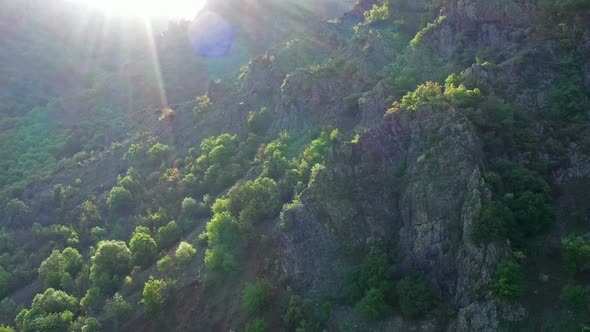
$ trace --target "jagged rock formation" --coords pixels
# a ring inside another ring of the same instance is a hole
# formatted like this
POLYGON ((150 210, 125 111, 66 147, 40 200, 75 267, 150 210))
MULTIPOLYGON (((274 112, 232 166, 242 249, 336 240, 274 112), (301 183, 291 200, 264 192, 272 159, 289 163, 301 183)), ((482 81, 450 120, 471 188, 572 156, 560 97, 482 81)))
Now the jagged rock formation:
POLYGON ((469 122, 453 109, 424 108, 418 111, 387 114, 380 125, 361 136, 359 143, 340 146, 334 149, 331 161, 318 175, 313 185, 301 195, 302 205, 286 212, 284 216, 286 226, 280 235, 280 261, 284 278, 301 290, 319 292, 338 289, 343 286, 347 265, 339 253, 360 251, 370 239, 381 239, 402 252, 404 258, 400 268, 405 272, 417 270, 425 274, 436 287, 441 297, 460 308, 458 330, 469 331, 495 322, 482 322, 482 317, 472 320, 469 316, 480 314, 493 320, 497 314, 491 315, 491 296, 485 296, 482 303, 474 304, 474 287, 485 287, 490 281, 497 262, 508 254, 507 247, 488 246, 480 249, 472 244, 469 238, 471 224, 478 215, 482 202, 490 198, 481 175, 482 166, 479 142, 469 122))

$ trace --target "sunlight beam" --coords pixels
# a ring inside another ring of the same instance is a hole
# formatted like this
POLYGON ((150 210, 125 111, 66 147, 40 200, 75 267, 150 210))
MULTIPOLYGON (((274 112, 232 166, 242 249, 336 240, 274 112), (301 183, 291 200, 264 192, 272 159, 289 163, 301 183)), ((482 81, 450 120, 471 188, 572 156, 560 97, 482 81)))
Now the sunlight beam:
POLYGON ((91 7, 98 9, 110 15, 118 15, 148 17, 190 18, 193 18, 204 6, 205 0, 70 0, 86 4, 91 7))

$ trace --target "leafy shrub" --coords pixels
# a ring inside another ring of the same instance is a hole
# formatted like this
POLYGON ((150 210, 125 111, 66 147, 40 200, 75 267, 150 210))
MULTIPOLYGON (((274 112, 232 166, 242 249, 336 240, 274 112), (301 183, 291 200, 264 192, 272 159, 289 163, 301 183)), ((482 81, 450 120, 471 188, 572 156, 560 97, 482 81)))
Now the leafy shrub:
POLYGON ((586 264, 590 261, 590 243, 581 236, 572 235, 562 240, 561 244, 562 246, 562 252, 566 266, 566 270, 571 274, 573 274, 583 269, 586 264))
POLYGON ((139 231, 135 231, 130 241, 130 246, 131 256, 133 264, 146 268, 152 264, 156 258, 158 253, 157 245, 154 239, 148 234, 141 230, 141 227, 139 231))
POLYGON ((367 317, 372 320, 379 320, 385 317, 387 310, 387 305, 386 305, 383 293, 380 289, 376 288, 371 288, 365 295, 357 305, 357 310, 367 317))
POLYGON ((102 331, 102 327, 100 323, 96 318, 90 317, 85 320, 85 321, 84 325, 81 330, 83 332, 100 332, 102 331))
POLYGON ((270 303, 270 287, 269 283, 265 280, 259 279, 254 284, 250 283, 246 283, 244 290, 242 304, 242 308, 249 314, 254 314, 261 313, 270 303))
POLYGON ((245 331, 248 332, 265 332, 269 329, 268 328, 266 321, 263 319, 256 319, 256 320, 247 324, 246 323, 245 331))
POLYGON ((180 229, 175 221, 170 221, 167 225, 160 227, 157 232, 158 246, 161 249, 165 249, 170 247, 178 241, 180 237, 180 229))
POLYGON ((269 108, 263 107, 260 111, 256 112, 250 112, 248 119, 248 128, 254 133, 260 135, 264 135, 267 131, 272 121, 272 113, 267 109, 269 108))
POLYGON ((560 295, 560 303, 563 308, 569 312, 575 317, 582 317, 588 313, 588 307, 587 292, 585 288, 581 286, 575 285, 567 285, 562 288, 560 295))
POLYGON ((178 262, 179 266, 184 267, 188 266, 190 262, 193 258, 197 252, 197 250, 190 244, 186 242, 181 242, 177 249, 175 254, 176 258, 177 263, 178 262))
POLYGON ((147 152, 147 156, 149 160, 152 164, 157 165, 167 160, 170 156, 172 152, 172 149, 167 145, 159 143, 155 143, 147 152))
POLYGON ((439 16, 433 23, 429 23, 421 30, 420 30, 410 42, 410 47, 415 47, 419 46, 422 42, 425 36, 435 30, 435 28, 444 22, 446 18, 445 16, 439 16))
POLYGON ((133 203, 133 197, 130 191, 122 187, 113 187, 111 190, 109 195, 107 199, 107 203, 111 211, 116 212, 124 212, 132 207, 133 203))
POLYGON ((496 276, 491 286, 495 294, 499 297, 505 299, 514 299, 522 296, 524 289, 524 276, 520 265, 513 261, 509 260, 503 260, 498 264, 496 276))
POLYGON ((125 301, 121 295, 117 293, 113 297, 112 299, 108 299, 103 309, 104 314, 106 319, 112 322, 117 327, 122 323, 126 322, 131 316, 133 311, 133 307, 126 301, 125 301))
POLYGON ((164 257, 160 259, 157 263, 158 270, 164 274, 165 275, 167 275, 171 273, 171 272, 174 268, 174 263, 171 257, 169 256, 164 256, 164 257))
POLYGON ((121 241, 100 241, 92 259, 92 263, 90 271, 90 278, 94 285, 99 288, 101 292, 108 294, 114 292, 118 287, 124 276, 128 274, 130 270, 131 252, 125 243, 121 241))
POLYGON ((430 311, 435 304, 434 297, 432 290, 425 280, 419 277, 406 277, 397 283, 396 289, 398 294, 400 307, 402 314, 406 317, 413 318, 418 317, 430 311))
POLYGON ((238 218, 239 222, 243 227, 247 228, 259 222, 272 217, 278 213, 281 207, 277 185, 275 181, 269 178, 262 177, 252 181, 248 181, 241 186, 237 186, 231 189, 228 195, 230 200, 229 207, 230 212, 238 218))
POLYGON ((364 13, 365 19, 366 22, 370 24, 379 23, 377 22, 385 21, 389 19, 389 8, 387 3, 386 3, 381 6, 379 6, 375 4, 373 4, 372 8, 364 13))
POLYGON ((35 295, 30 309, 24 309, 17 315, 16 320, 17 325, 20 331, 42 332, 49 331, 67 331, 73 320, 74 314, 78 309, 78 302, 76 298, 62 291, 49 288, 44 293, 35 295))
POLYGON ((70 289, 73 285, 73 279, 82 267, 82 257, 75 248, 66 248, 61 254, 58 250, 54 250, 48 258, 42 262, 39 268, 39 274, 44 283, 45 287, 66 290, 70 289))
POLYGON ((473 224, 472 233, 471 235, 474 242, 479 244, 494 241, 502 241, 509 237, 509 230, 514 229, 514 218, 510 209, 501 202, 492 201, 483 205, 479 216, 473 224))
POLYGON ((217 271, 222 270, 228 272, 233 272, 239 270, 239 265, 232 250, 226 245, 217 245, 210 249, 207 249, 205 253, 205 258, 204 260, 207 267, 212 270, 217 271))
POLYGON ((399 107, 410 110, 416 110, 420 106, 426 104, 438 103, 443 100, 442 88, 439 83, 431 82, 430 81, 418 86, 414 92, 410 92, 403 96, 401 103, 400 102, 399 107))
POLYGON ((142 303, 145 305, 148 316, 155 320, 159 316, 163 308, 165 297, 164 292, 166 288, 166 283, 162 280, 153 279, 151 276, 149 280, 145 285, 142 294, 142 303))

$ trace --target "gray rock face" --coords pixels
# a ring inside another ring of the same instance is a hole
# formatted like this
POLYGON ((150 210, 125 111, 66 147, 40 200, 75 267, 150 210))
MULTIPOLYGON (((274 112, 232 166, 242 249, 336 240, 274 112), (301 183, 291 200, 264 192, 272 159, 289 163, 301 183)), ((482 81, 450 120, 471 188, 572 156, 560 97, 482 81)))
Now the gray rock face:
POLYGON ((537 4, 537 0, 492 0, 488 1, 466 0, 444 0, 443 4, 445 11, 448 15, 463 19, 514 24, 525 24, 533 17, 537 4))
POLYGON ((456 329, 462 331, 478 330, 468 328, 488 324, 493 327, 497 322, 472 323, 467 314, 473 312, 493 320, 500 314, 489 315, 491 294, 483 294, 482 304, 485 311, 468 307, 473 304, 476 289, 486 289, 499 260, 507 255, 507 246, 479 248, 472 244, 469 237, 473 220, 478 216, 482 201, 490 198, 480 172, 481 158, 480 144, 470 124, 461 114, 449 107, 431 108, 427 107, 416 111, 387 114, 380 125, 364 134, 357 144, 336 144, 331 153, 330 160, 301 198, 302 205, 286 212, 283 217, 287 225, 298 225, 280 230, 279 237, 281 246, 280 263, 284 277, 296 286, 311 285, 319 289, 337 289, 344 281, 339 279, 347 266, 341 258, 344 252, 361 252, 368 239, 379 238, 392 247, 401 250, 404 257, 400 266, 402 273, 418 270, 428 278, 443 300, 450 302, 465 311, 462 322, 456 329))

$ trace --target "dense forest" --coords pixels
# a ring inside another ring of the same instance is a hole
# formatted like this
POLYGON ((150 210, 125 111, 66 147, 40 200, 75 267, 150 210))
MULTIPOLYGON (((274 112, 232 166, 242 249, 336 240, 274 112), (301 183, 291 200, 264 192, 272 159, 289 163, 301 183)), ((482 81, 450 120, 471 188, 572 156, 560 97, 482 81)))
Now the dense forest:
POLYGON ((590 0, 358 0, 287 1, 281 0, 209 0, 193 19, 150 19, 110 15, 79 3, 62 0, 0 0, 0 332, 109 331, 585 331, 590 329, 590 0))

